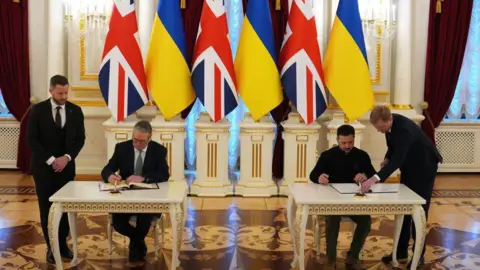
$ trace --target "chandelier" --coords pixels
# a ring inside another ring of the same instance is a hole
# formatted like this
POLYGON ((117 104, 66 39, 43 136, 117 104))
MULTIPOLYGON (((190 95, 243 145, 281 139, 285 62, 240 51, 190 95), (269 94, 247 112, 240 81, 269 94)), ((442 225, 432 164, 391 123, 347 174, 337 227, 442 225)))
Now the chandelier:
POLYGON ((366 39, 374 39, 378 41, 390 40, 394 38, 396 26, 396 7, 393 3, 393 0, 363 0, 359 2, 359 6, 363 29, 364 34, 366 39))
POLYGON ((111 16, 113 4, 113 0, 64 0, 64 25, 68 36, 76 40, 85 38, 88 35, 94 34, 102 40, 104 40, 108 31, 110 18, 111 16))

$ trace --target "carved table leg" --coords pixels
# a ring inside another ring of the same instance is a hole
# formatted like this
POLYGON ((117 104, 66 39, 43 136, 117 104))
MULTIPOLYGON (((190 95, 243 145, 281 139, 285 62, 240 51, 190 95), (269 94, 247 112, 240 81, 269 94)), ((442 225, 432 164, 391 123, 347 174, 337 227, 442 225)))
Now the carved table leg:
POLYGON ((182 223, 184 219, 183 214, 184 213, 181 208, 181 204, 170 204, 170 217, 172 224, 172 240, 173 238, 172 245, 172 270, 180 266, 180 262, 179 258, 180 250, 182 243, 183 227, 182 223))
POLYGON ((304 270, 305 268, 305 260, 304 256, 305 246, 304 247, 305 241, 305 235, 306 225, 308 218, 308 213, 309 205, 299 205, 297 211, 296 210, 295 227, 295 246, 297 250, 298 257, 299 267, 300 270, 304 270))
POLYGON ((52 204, 49 213, 48 228, 50 245, 53 253, 56 264, 56 269, 63 269, 63 266, 60 253, 59 246, 59 241, 58 236, 60 221, 62 217, 63 211, 62 213, 61 203, 56 202, 52 204))
POLYGON ((320 253, 321 237, 320 224, 320 220, 318 216, 315 216, 316 224, 315 228, 315 232, 317 235, 316 239, 317 241, 316 246, 316 250, 317 254, 316 255, 317 259, 320 259, 320 253))
POLYGON ((289 227, 289 231, 292 241, 294 256, 294 257, 290 267, 295 268, 298 257, 295 238, 295 226, 294 228, 295 221, 295 203, 292 195, 290 193, 288 199, 287 203, 287 207, 286 212, 288 225, 289 227))
POLYGON ((71 236, 72 240, 73 248, 73 260, 71 261, 71 265, 74 266, 77 264, 78 254, 77 232, 76 227, 76 221, 77 213, 73 212, 69 212, 71 213, 68 213, 68 218, 71 236))
POLYGON ((392 258, 392 266, 397 267, 399 266, 397 259, 397 255, 398 243, 402 227, 404 218, 404 215, 395 215, 395 229, 393 245, 392 258))
POLYGON ((414 205, 412 217, 414 223, 416 235, 415 244, 415 248, 412 260, 411 269, 417 269, 417 267, 424 244, 425 239, 426 235, 426 221, 425 212, 422 206, 420 205, 416 205, 415 207, 414 205))

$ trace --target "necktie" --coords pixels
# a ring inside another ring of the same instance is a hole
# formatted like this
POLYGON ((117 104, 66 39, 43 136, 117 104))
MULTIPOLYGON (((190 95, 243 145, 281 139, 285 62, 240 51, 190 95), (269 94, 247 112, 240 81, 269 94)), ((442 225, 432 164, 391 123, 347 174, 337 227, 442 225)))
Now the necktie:
POLYGON ((136 150, 140 153, 139 154, 136 161, 135 170, 134 174, 140 176, 142 175, 143 164, 142 155, 143 151, 141 150, 136 150))
POLYGON ((56 109, 55 122, 57 126, 57 127, 62 128, 62 121, 60 113, 61 106, 57 106, 56 109))

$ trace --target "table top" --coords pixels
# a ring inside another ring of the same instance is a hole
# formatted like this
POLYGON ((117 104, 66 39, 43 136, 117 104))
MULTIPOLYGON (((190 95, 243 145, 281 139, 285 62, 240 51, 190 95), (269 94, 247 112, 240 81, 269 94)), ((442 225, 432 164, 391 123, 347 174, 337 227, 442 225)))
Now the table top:
POLYGON ((182 203, 187 193, 187 186, 185 182, 177 182, 175 181, 159 183, 159 189, 127 190, 123 190, 120 195, 110 195, 108 191, 100 191, 99 185, 101 181, 71 181, 50 197, 50 202, 76 202, 89 203, 93 202, 110 203, 182 203))
POLYGON ((424 204, 427 202, 421 197, 403 184, 383 184, 386 185, 398 185, 399 189, 398 193, 369 193, 366 198, 357 198, 352 194, 342 194, 329 185, 321 185, 310 182, 308 183, 295 183, 289 185, 290 193, 293 197, 296 204, 334 204, 338 205, 351 204, 398 204, 396 205, 405 204, 424 204))

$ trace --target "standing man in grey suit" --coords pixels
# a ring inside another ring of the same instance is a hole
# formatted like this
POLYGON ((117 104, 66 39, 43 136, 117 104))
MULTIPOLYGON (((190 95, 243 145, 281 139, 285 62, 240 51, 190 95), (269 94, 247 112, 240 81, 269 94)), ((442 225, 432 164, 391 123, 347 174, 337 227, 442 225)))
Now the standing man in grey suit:
MULTIPOLYGON (((404 184, 416 193, 425 199, 426 203, 423 207, 427 218, 435 179, 438 167, 438 163, 442 162, 442 158, 432 141, 428 138, 418 125, 408 118, 398 114, 392 114, 387 107, 381 106, 373 109, 370 116, 370 122, 380 132, 385 134, 388 149, 384 160, 381 165, 381 169, 377 174, 366 181, 362 185, 362 189, 366 191, 377 182, 384 182, 392 173, 398 169, 402 172, 400 182, 404 184)), ((412 224, 412 220, 411 216, 405 216, 398 245, 397 254, 397 259, 406 261, 408 258, 408 249, 411 232, 415 241, 415 228, 412 224)), ((388 265, 392 260, 392 254, 382 257, 382 261, 388 265)), ((425 243, 422 249, 419 265, 424 264, 425 243)), ((411 266, 411 260, 408 265, 411 266)))
MULTIPOLYGON (((76 173, 75 164, 75 159, 83 147, 85 142, 84 116, 80 107, 67 101, 69 84, 67 77, 56 75, 50 79, 50 88, 51 98, 41 102, 33 106, 30 113, 27 131, 28 143, 32 151, 31 164, 31 169, 33 176, 39 204, 41 226, 48 249, 46 257, 46 261, 51 264, 55 263, 49 240, 48 229, 48 217, 51 204, 49 197, 75 178, 76 173)), ((72 259, 73 255, 67 244, 67 237, 69 233, 69 226, 66 214, 61 218, 59 233, 60 254, 65 258, 72 259)))

